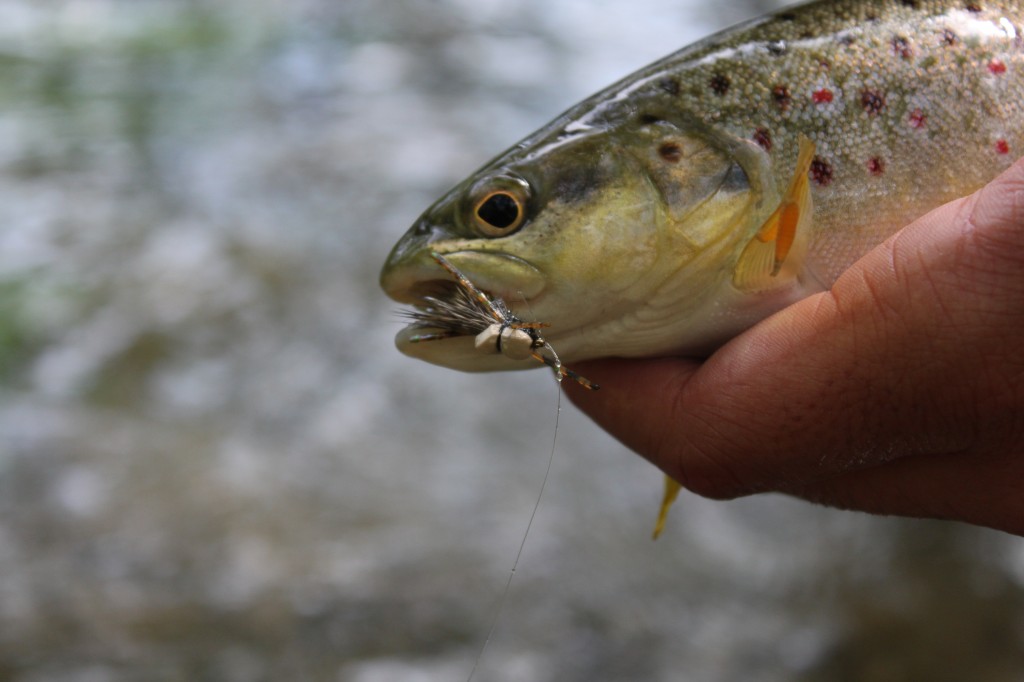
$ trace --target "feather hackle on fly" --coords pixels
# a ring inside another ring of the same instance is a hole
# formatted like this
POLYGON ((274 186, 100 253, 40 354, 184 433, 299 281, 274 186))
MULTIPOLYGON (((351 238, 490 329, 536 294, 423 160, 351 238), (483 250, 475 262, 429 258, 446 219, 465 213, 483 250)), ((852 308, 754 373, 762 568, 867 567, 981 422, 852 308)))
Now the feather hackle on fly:
POLYGON ((433 259, 450 274, 458 284, 449 296, 428 295, 423 297, 423 304, 411 310, 402 311, 403 316, 413 320, 415 326, 423 328, 423 333, 412 336, 411 342, 418 343, 459 336, 474 336, 476 347, 483 352, 500 352, 516 359, 531 357, 552 369, 558 381, 567 376, 587 389, 596 390, 599 386, 571 370, 563 366, 554 348, 544 339, 539 330, 549 325, 544 323, 523 321, 513 313, 503 299, 490 296, 476 286, 460 271, 439 253, 431 252, 433 259))

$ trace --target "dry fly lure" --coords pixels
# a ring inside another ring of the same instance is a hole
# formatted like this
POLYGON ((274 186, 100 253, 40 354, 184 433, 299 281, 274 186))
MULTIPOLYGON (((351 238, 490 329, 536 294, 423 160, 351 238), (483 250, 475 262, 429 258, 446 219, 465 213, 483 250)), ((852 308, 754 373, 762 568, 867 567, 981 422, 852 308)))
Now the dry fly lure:
POLYGON ((567 376, 587 389, 596 390, 599 386, 573 371, 563 366, 554 348, 544 339, 539 330, 550 325, 544 323, 523 321, 515 315, 501 298, 489 296, 477 287, 460 271, 439 253, 431 252, 431 257, 459 283, 452 296, 444 298, 429 295, 424 298, 425 306, 403 313, 418 325, 435 331, 414 335, 410 340, 417 343, 459 336, 475 335, 475 348, 485 352, 492 347, 511 359, 520 360, 531 357, 552 369, 558 382, 567 376))

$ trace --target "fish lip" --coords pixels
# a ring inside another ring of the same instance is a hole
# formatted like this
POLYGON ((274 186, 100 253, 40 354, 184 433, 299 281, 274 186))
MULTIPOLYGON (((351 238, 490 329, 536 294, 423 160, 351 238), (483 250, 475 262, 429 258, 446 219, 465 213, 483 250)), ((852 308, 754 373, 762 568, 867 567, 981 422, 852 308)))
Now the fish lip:
POLYGON ((494 349, 493 352, 483 352, 476 347, 474 337, 467 335, 460 335, 432 341, 413 342, 411 337, 425 330, 411 325, 400 330, 395 337, 396 348, 406 356, 451 369, 467 372, 486 372, 515 370, 536 368, 541 365, 531 358, 520 360, 512 359, 494 349))
POLYGON ((399 266, 387 270, 381 277, 381 286, 387 296, 399 303, 422 309, 429 306, 428 297, 449 298, 459 286, 455 279, 448 273, 431 257, 430 253, 439 253, 467 277, 475 287, 492 299, 499 298, 507 302, 528 302, 537 297, 545 288, 544 276, 537 268, 523 259, 513 255, 473 249, 460 249, 448 251, 437 249, 422 254, 399 266), (497 270, 498 274, 488 274, 487 270, 497 270))

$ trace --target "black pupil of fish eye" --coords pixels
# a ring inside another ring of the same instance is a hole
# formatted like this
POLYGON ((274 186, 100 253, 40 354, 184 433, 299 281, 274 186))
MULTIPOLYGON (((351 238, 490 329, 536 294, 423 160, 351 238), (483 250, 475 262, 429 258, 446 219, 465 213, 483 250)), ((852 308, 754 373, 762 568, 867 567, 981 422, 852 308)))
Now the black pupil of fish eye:
POLYGON ((481 220, 498 229, 511 227, 519 218, 519 205, 515 198, 508 193, 500 192, 492 195, 483 202, 477 209, 477 214, 481 220))

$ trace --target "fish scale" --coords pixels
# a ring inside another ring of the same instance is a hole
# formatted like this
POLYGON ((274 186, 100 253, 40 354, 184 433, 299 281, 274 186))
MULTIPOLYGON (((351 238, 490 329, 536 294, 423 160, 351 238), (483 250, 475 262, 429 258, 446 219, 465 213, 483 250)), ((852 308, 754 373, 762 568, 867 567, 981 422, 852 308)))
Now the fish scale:
POLYGON ((792 172, 796 137, 803 133, 817 144, 813 190, 819 236, 811 251, 819 256, 811 264, 821 280, 832 281, 853 260, 905 222, 907 211, 892 211, 893 203, 918 214, 992 178, 992 168, 1005 168, 1024 151, 1024 132, 1021 28, 1024 16, 1020 7, 1009 3, 913 2, 898 0, 879 2, 828 2, 783 12, 719 34, 664 59, 597 96, 593 117, 625 90, 636 108, 663 99, 735 134, 768 147, 781 186, 792 172))

